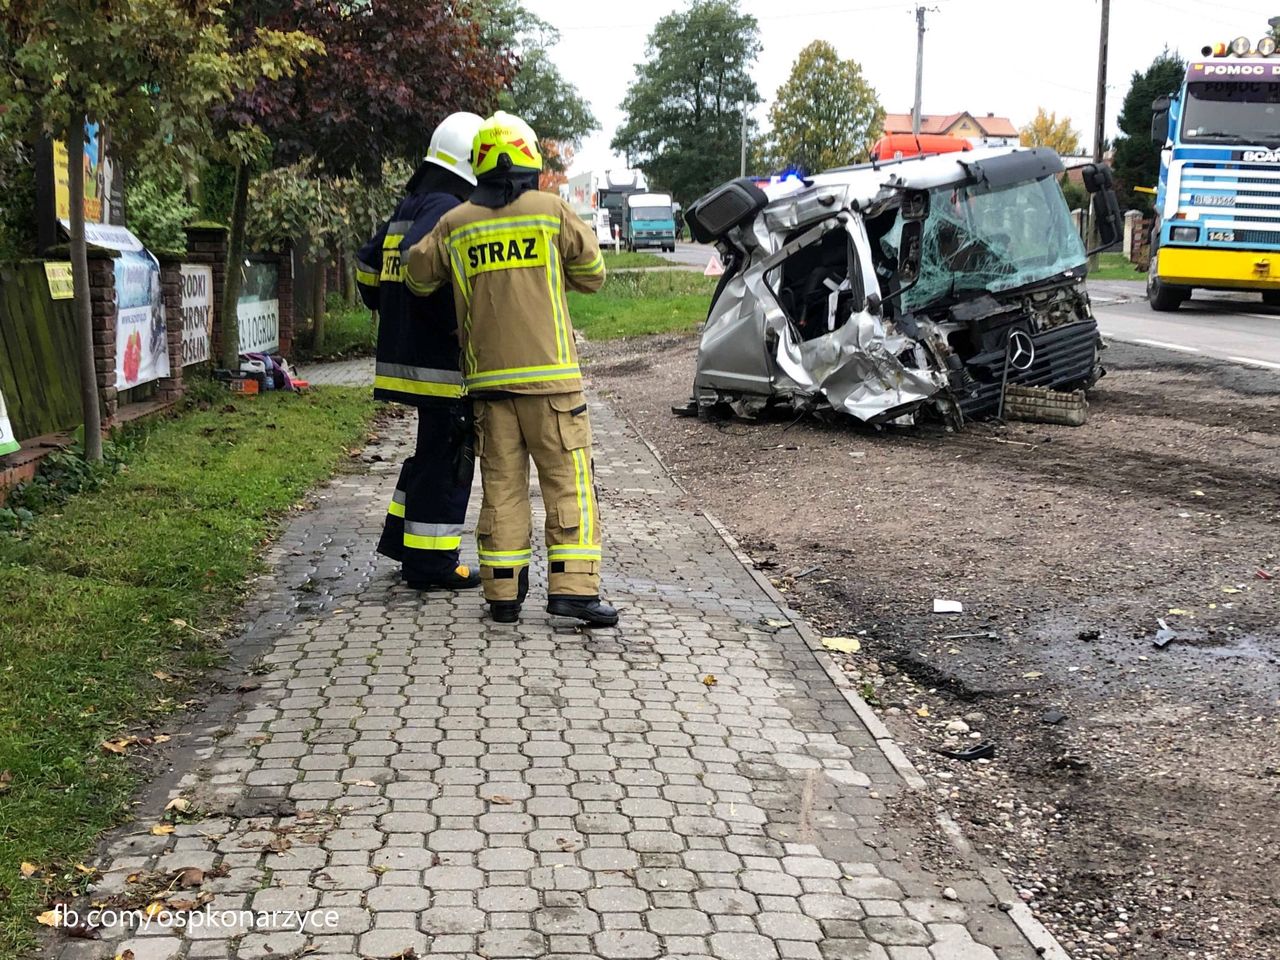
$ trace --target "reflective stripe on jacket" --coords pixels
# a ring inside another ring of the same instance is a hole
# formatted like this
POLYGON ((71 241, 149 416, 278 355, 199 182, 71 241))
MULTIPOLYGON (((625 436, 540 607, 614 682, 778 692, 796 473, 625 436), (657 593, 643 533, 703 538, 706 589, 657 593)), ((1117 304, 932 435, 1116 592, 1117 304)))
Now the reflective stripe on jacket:
POLYGON ((413 193, 401 200, 391 218, 358 252, 356 266, 357 285, 365 305, 380 312, 374 390, 374 398, 401 402, 417 406, 462 397, 463 389, 455 315, 450 290, 444 289, 423 297, 408 290, 404 281, 404 258, 409 247, 430 232, 444 214, 461 202, 448 193, 413 193))
POLYGON ((409 249, 406 279, 408 289, 424 296, 450 283, 462 341, 464 382, 468 392, 501 391, 527 394, 572 392, 581 388, 581 376, 565 290, 595 292, 606 279, 603 259, 592 230, 556 195, 530 190, 499 210, 465 202, 444 216, 430 234, 409 249))

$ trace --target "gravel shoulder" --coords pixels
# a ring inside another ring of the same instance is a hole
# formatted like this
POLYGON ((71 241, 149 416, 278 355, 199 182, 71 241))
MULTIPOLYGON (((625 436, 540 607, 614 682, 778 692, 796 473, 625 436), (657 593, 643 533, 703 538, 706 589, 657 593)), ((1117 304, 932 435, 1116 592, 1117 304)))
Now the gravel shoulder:
POLYGON ((793 603, 825 635, 857 638, 862 649, 836 657, 927 776, 931 787, 984 855, 997 863, 1074 957, 1280 958, 1280 653, 1280 375, 1116 344, 1104 354, 1110 372, 1092 393, 1090 419, 1085 427, 975 424, 955 435, 936 427, 876 432, 846 421, 707 422, 674 418, 669 406, 687 399, 697 341, 690 337, 652 337, 586 345, 592 383, 655 445, 681 483, 732 530, 793 603), (997 751, 991 760, 965 763, 937 754, 990 741, 997 751), (961 601, 962 615, 932 614, 934 598, 961 601), (1176 634, 1167 647, 1154 646, 1159 618, 1176 634))

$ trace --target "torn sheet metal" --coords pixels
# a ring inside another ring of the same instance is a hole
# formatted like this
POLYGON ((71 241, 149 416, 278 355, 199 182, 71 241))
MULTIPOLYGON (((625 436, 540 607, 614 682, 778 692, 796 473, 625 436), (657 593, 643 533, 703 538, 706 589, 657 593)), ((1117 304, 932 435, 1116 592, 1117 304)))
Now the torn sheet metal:
POLYGON ((717 240, 726 268, 703 331, 694 383, 697 409, 725 405, 740 415, 753 415, 772 405, 831 409, 867 422, 897 421, 926 406, 950 420, 994 414, 1006 383, 1082 387, 1096 381, 1099 337, 1083 287, 1084 252, 1055 179, 1061 162, 1049 151, 1001 150, 912 160, 831 171, 780 197, 741 190, 719 202, 714 191, 690 210, 706 204, 721 221, 717 240), (899 252, 909 217, 919 251, 918 278, 906 283, 899 252))

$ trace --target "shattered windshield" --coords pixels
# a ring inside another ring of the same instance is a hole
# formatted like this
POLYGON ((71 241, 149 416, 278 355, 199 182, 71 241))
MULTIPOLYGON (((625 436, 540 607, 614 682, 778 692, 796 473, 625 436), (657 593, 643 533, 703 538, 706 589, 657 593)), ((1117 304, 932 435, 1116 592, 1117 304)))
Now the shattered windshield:
POLYGON ((939 188, 931 192, 929 214, 923 225, 922 254, 919 281, 903 294, 903 310, 917 310, 940 300, 982 292, 997 292, 1021 287, 1083 265, 1086 258, 1083 243, 1072 222, 1061 190, 1054 176, 992 190, 984 185, 939 188))

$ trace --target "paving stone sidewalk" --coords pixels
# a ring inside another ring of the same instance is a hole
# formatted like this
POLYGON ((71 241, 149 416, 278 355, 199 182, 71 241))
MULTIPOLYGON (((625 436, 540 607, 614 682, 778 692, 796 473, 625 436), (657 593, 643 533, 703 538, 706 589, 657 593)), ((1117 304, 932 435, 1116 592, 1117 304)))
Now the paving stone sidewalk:
MULTIPOLYGON (((60 960, 130 956, 137 960, 288 957, 647 958, 930 960, 1026 960, 1037 955, 973 869, 928 873, 913 853, 916 839, 882 820, 906 786, 813 651, 711 526, 685 500, 641 441, 606 405, 594 409, 608 595, 624 609, 620 629, 590 633, 548 618, 541 608, 543 569, 518 627, 487 623, 478 594, 420 596, 405 589, 373 549, 401 458, 411 440, 412 420, 394 421, 368 453, 368 472, 335 480, 290 525, 271 553, 273 570, 239 650, 262 654, 238 713, 185 733, 179 781, 138 807, 139 821, 108 838, 93 901, 123 905, 206 900, 217 921, 176 933, 157 920, 147 931, 108 927, 101 942, 56 940, 60 960), (153 836, 168 798, 181 794, 206 816, 153 836), (204 871, 201 885, 142 895, 187 866, 204 871), (298 918, 269 912, 311 910, 303 930, 298 918)), ((329 380, 367 377, 368 364, 322 371, 329 380)))

